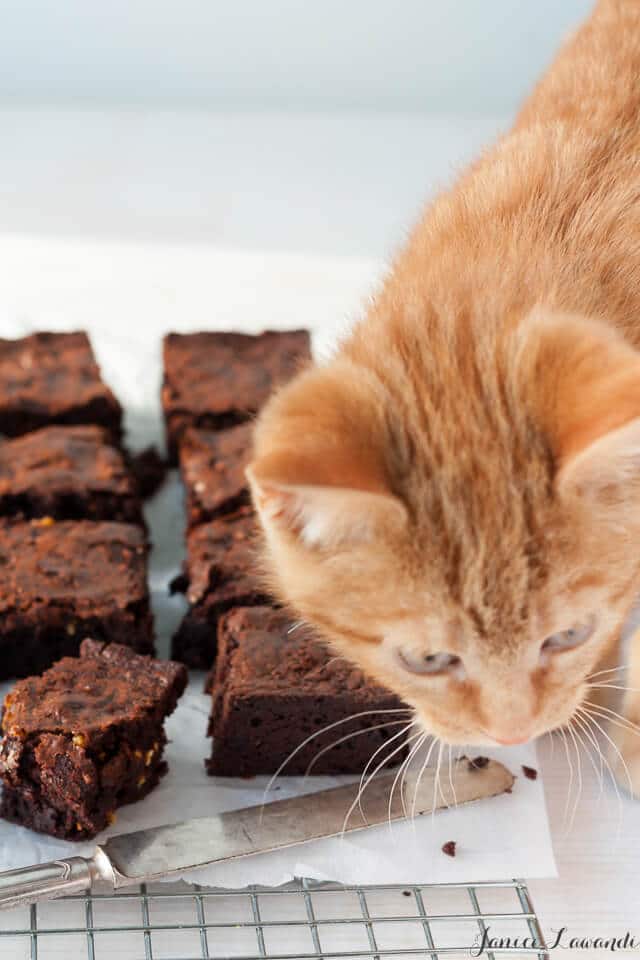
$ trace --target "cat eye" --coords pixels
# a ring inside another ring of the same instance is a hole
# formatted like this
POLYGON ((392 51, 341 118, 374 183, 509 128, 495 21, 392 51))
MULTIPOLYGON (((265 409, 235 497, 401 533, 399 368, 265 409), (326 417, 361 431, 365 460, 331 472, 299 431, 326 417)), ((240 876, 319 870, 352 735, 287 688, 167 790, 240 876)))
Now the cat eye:
POLYGON ((449 653, 443 652, 425 655, 421 654, 416 654, 406 651, 398 651, 398 655, 401 662, 405 669, 414 674, 427 675, 436 675, 445 673, 460 665, 461 661, 460 657, 449 653))
POLYGON ((551 652, 562 651, 572 649, 584 643, 591 635, 593 631, 595 622, 593 617, 589 621, 575 626, 566 630, 555 633, 547 637, 543 643, 541 649, 544 652, 551 652))

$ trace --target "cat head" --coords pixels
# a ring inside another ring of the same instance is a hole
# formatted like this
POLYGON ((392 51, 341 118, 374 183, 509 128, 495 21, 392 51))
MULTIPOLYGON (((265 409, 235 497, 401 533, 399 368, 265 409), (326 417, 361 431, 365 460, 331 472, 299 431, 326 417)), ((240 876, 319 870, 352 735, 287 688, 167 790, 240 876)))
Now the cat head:
POLYGON ((247 473, 263 529, 266 567, 273 591, 353 662, 412 706, 425 729, 450 743, 518 743, 566 723, 585 696, 587 680, 614 644, 637 587, 640 553, 640 357, 605 324, 538 309, 504 331, 432 334, 428 343, 362 331, 327 365, 306 371, 272 398, 256 425, 254 459, 247 473))

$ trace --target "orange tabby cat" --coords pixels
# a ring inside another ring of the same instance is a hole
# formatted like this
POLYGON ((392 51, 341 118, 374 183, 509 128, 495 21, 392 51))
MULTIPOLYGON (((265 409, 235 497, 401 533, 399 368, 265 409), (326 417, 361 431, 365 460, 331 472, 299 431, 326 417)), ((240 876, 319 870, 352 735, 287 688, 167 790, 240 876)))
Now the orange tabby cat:
MULTIPOLYGON (((609 716, 597 697, 599 683, 619 685, 615 671, 589 677, 618 661, 620 630, 640 586, 640 3, 636 0, 601 0, 591 18, 564 50, 522 111, 513 130, 428 208, 367 314, 329 363, 303 373, 274 397, 258 421, 249 478, 265 534, 267 562, 276 592, 350 659, 411 703, 423 727, 449 743, 518 743, 571 722, 574 733, 586 743, 590 725, 609 716)), ((612 726, 610 733, 628 764, 634 790, 640 793, 640 740, 630 727, 612 726)), ((640 723, 640 697, 629 692, 623 713, 640 723)), ((635 644, 629 686, 640 688, 640 648, 635 644)))

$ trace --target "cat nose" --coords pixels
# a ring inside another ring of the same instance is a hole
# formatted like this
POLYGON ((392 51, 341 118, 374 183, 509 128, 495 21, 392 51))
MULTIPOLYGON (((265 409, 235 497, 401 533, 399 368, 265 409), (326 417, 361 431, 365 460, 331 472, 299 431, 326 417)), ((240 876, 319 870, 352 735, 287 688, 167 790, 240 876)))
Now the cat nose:
POLYGON ((530 734, 526 733, 527 734, 515 734, 507 736, 499 735, 500 736, 492 735, 492 737, 498 744, 508 746, 513 745, 517 745, 525 743, 530 739, 530 734))
POLYGON ((523 744, 529 741, 532 737, 532 728, 519 727, 511 730, 509 732, 503 731, 487 731, 488 735, 498 744, 507 746, 523 744))

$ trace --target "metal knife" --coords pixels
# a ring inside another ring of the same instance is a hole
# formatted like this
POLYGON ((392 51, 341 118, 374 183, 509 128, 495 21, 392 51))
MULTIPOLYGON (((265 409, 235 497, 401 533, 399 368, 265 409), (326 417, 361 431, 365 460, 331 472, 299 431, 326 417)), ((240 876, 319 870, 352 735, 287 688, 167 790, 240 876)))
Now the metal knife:
POLYGON ((353 808, 344 832, 348 833, 384 823, 403 820, 413 812, 418 816, 451 806, 499 794, 511 789, 515 778, 502 764, 492 760, 484 767, 476 767, 464 758, 453 765, 451 780, 445 775, 436 790, 433 769, 426 770, 420 779, 416 792, 417 771, 409 771, 402 785, 397 788, 389 810, 389 794, 396 773, 384 774, 371 781, 357 805, 358 783, 203 818, 114 836, 99 845, 92 858, 73 857, 0 873, 0 908, 8 908, 90 890, 95 884, 113 890, 179 874, 201 867, 342 834, 346 812, 353 808))

